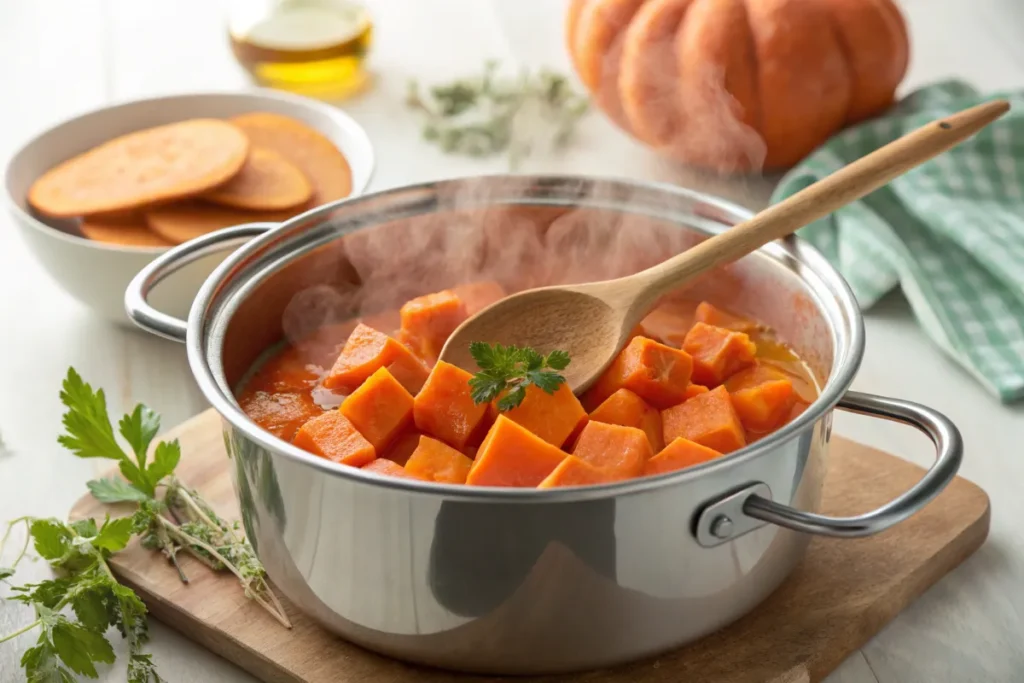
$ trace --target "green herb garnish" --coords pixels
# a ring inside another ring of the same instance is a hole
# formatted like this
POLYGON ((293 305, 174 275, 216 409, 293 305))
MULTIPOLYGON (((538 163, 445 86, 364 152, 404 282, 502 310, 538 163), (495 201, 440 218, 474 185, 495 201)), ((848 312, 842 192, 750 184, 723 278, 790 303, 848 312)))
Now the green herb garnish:
POLYGON ((530 154, 538 139, 549 137, 551 149, 560 150, 567 144, 578 121, 589 107, 587 98, 574 92, 567 77, 543 68, 534 75, 524 69, 516 78, 503 78, 498 75, 498 62, 488 61, 480 77, 460 79, 447 84, 430 87, 424 95, 415 81, 410 82, 407 102, 408 106, 423 113, 426 119, 423 130, 424 138, 439 145, 444 152, 475 157, 492 156, 507 150, 511 169, 517 168, 520 161, 530 154))
POLYGON ((108 414, 103 390, 94 391, 71 367, 59 395, 67 410, 63 417, 64 433, 58 441, 77 457, 115 460, 124 479, 106 478, 86 483, 93 496, 105 503, 134 503, 133 516, 106 520, 99 526, 92 518, 69 523, 54 519, 19 518, 10 523, 0 543, 0 560, 12 530, 24 524, 25 540, 10 566, 0 566, 0 583, 9 581, 26 555, 31 540, 36 553, 48 562, 59 576, 41 583, 12 586, 10 599, 32 607, 36 619, 15 632, 0 636, 1 643, 38 628, 37 644, 25 652, 21 660, 28 683, 73 683, 78 675, 97 678, 96 664, 113 663, 115 654, 104 633, 114 626, 128 642, 127 680, 131 683, 162 683, 149 656, 142 649, 149 637, 145 605, 131 589, 119 583, 110 570, 109 557, 123 549, 135 534, 144 547, 161 551, 175 567, 183 583, 189 581, 177 560, 177 552, 187 552, 214 570, 229 570, 238 578, 246 595, 257 602, 286 627, 291 626, 247 540, 237 533, 238 525, 224 522, 201 497, 173 476, 181 454, 177 440, 157 443, 150 461, 149 449, 160 427, 160 416, 141 404, 118 422, 118 432, 131 449, 127 452, 121 448, 108 414))
POLYGON ((514 345, 506 346, 499 344, 490 345, 483 342, 471 342, 470 352, 480 369, 469 381, 473 401, 478 404, 489 402, 499 397, 497 404, 498 410, 504 412, 519 406, 525 398, 526 388, 531 385, 536 386, 551 395, 567 380, 557 372, 564 369, 571 363, 567 351, 555 350, 544 356, 531 348, 521 348, 514 345))

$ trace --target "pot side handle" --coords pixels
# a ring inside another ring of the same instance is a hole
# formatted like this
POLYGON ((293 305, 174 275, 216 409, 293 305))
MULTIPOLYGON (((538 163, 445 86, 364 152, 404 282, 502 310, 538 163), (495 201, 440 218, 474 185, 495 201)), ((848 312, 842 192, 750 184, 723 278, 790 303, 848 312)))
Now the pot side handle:
POLYGON ((850 391, 838 403, 838 408, 856 413, 890 420, 915 427, 927 435, 936 446, 936 460, 918 483, 899 497, 874 511, 854 517, 836 518, 800 511, 757 495, 750 495, 743 504, 743 512, 748 516, 792 530, 826 536, 851 538, 867 536, 880 532, 908 518, 922 508, 943 490, 955 476, 961 462, 963 446, 961 435, 953 423, 941 413, 925 406, 909 401, 850 391))
POLYGON ((187 322, 156 309, 147 301, 151 290, 163 280, 187 265, 208 255, 218 252, 262 234, 279 225, 275 223, 250 223, 227 228, 210 233, 176 246, 161 254, 142 269, 130 282, 125 292, 125 304, 127 315, 136 325, 150 333, 175 341, 184 343, 186 339, 187 322))

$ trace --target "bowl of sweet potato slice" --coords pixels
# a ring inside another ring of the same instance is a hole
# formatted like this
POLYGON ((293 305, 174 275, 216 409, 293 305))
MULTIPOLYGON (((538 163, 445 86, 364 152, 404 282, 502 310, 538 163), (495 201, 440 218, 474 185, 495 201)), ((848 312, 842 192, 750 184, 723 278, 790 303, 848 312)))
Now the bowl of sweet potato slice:
POLYGON ((846 283, 819 253, 795 239, 776 243, 697 279, 659 301, 598 381, 577 397, 559 375, 573 360, 557 347, 530 350, 473 340, 476 373, 437 360, 455 326, 507 294, 536 286, 612 278, 650 267, 747 217, 744 209, 680 188, 580 177, 499 176, 445 181, 390 190, 319 208, 268 232, 259 225, 225 229, 174 248, 143 269, 128 289, 131 318, 148 331, 185 342, 198 385, 224 419, 225 439, 246 531, 273 581, 292 602, 336 633, 374 651, 433 666, 492 674, 546 674, 602 667, 661 652, 705 635, 745 614, 774 590, 800 561, 811 534, 854 537, 882 531, 928 503, 954 476, 962 454, 959 434, 946 417, 922 405, 849 391, 865 345, 860 311, 846 283), (898 421, 923 431, 936 446, 936 464, 904 495, 877 510, 852 518, 832 518, 817 512, 834 410, 838 408, 898 421), (242 238, 251 240, 231 254, 204 284, 187 321, 165 314, 146 299, 149 286, 189 259, 242 238))
MULTIPOLYGON (((373 151, 363 129, 343 112, 311 100, 278 92, 259 91, 240 93, 198 93, 137 100, 96 110, 59 124, 34 137, 12 156, 4 178, 9 210, 30 249, 50 275, 72 296, 103 318, 127 324, 123 309, 123 290, 138 270, 167 248, 225 227, 252 222, 278 223, 323 204, 360 193, 368 183, 373 167, 373 151)), ((154 295, 166 309, 184 316, 198 288, 222 257, 201 258, 161 285, 154 295)))

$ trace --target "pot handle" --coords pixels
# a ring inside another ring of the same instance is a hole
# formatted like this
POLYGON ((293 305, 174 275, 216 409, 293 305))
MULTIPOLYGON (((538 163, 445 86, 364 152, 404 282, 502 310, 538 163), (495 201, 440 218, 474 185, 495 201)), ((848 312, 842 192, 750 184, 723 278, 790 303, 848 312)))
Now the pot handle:
POLYGON ((918 483, 899 497, 874 511, 853 517, 837 518, 800 511, 755 494, 748 497, 743 504, 743 511, 747 516, 797 531, 828 536, 850 538, 868 536, 882 531, 906 519, 922 508, 944 489, 954 477, 960 465, 963 447, 961 435, 953 423, 938 411, 909 401, 850 391, 839 402, 837 407, 852 412, 890 420, 915 427, 926 434, 936 446, 936 461, 918 483))
POLYGON ((160 255, 140 270, 128 285, 125 295, 125 304, 127 315, 139 327, 153 334, 175 341, 184 343, 186 339, 187 322, 158 310, 148 303, 148 297, 152 289, 163 280, 187 265, 206 256, 223 250, 237 242, 243 242, 277 227, 277 223, 249 223, 219 230, 194 239, 172 248, 160 255))

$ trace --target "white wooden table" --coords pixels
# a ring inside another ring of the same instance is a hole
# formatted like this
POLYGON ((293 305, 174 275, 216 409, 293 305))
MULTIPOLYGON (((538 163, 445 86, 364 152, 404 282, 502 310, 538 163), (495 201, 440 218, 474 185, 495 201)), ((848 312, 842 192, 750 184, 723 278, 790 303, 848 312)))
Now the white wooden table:
MULTIPOLYGON (((974 557, 932 589, 828 678, 829 683, 925 683, 1008 682, 1024 680, 1024 498, 1019 491, 1024 478, 1024 411, 1001 406, 939 352, 918 330, 905 303, 896 295, 867 316, 868 350, 854 388, 923 401, 947 413, 962 428, 967 448, 962 474, 988 490, 994 507, 990 540, 974 557)), ((60 380, 71 364, 91 382, 107 389, 113 415, 141 400, 160 412, 169 426, 204 409, 180 346, 96 321, 52 283, 23 246, 6 214, 0 217, 0 430, 7 448, 0 456, 0 521, 27 514, 63 516, 96 471, 94 462, 75 460, 58 448, 60 380)), ((0 64, 4 65, 0 111, 0 161, 29 135, 68 116, 118 100, 176 91, 249 87, 227 48, 219 8, 208 0, 11 0, 0 3, 0 64)), ((562 47, 561 5, 550 0, 430 0, 368 0, 379 26, 371 60, 379 78, 374 91, 345 106, 368 130, 377 148, 378 168, 373 189, 441 177, 503 170, 502 163, 451 159, 420 143, 418 123, 401 105, 407 77, 438 81, 477 69, 486 56, 569 69, 562 47)), ((907 88, 954 75, 985 89, 1024 87, 1024 4, 1016 0, 903 0, 914 46, 907 88)), ((528 170, 592 173, 674 181, 717 192, 755 208, 765 200, 765 184, 714 182, 670 168, 636 146, 598 116, 588 118, 573 152, 564 158, 535 160, 528 170)), ((252 680, 248 675, 155 622, 151 649, 164 677, 176 683, 252 680)), ((924 440, 908 430, 840 414, 836 431, 926 465, 931 455, 924 440)), ((30 641, 25 637, 0 646, 0 683, 20 680, 17 658, 30 641)), ((0 635, 30 619, 19 606, 0 606, 0 635)), ((123 667, 102 672, 104 681, 123 681, 123 667)), ((34 565, 24 573, 42 577, 46 567, 34 565)))

